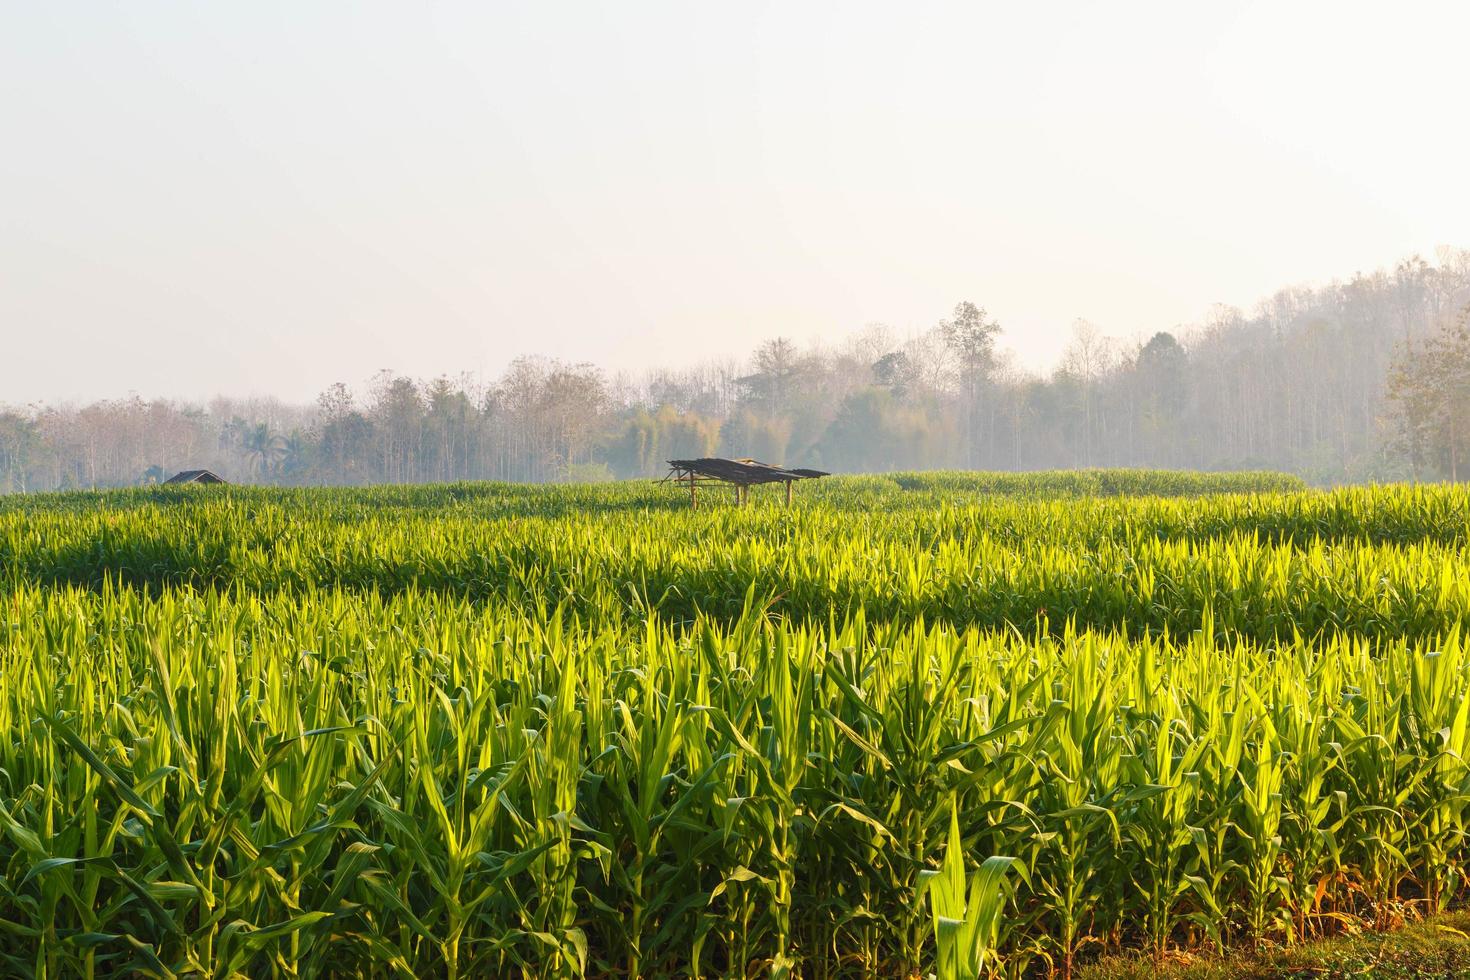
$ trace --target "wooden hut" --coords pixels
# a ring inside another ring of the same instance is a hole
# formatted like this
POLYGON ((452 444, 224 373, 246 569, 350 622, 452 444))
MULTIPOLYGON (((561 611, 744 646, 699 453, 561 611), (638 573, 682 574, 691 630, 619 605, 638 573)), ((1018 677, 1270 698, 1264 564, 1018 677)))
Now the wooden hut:
POLYGON ((165 485, 180 485, 193 484, 204 485, 227 484, 226 480, 209 470, 205 469, 183 470, 164 481, 165 485))

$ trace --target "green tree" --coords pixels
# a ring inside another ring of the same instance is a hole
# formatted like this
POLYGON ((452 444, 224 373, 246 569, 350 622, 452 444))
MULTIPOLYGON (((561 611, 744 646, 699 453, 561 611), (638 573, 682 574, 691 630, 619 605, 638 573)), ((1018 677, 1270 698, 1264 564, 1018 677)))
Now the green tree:
POLYGON ((754 354, 755 372, 738 379, 738 383, 744 388, 747 402, 760 408, 772 416, 780 416, 789 409, 808 366, 792 341, 786 338, 776 338, 761 345, 754 354))
POLYGON ((374 427, 372 421, 358 410, 348 410, 339 416, 328 419, 322 424, 317 442, 317 454, 320 460, 321 474, 326 482, 342 484, 362 482, 371 478, 370 456, 374 438, 374 427))
POLYGON ((937 449, 934 429, 936 424, 922 408, 900 402, 889 388, 871 387, 853 392, 844 399, 834 419, 819 442, 821 458, 825 465, 852 472, 875 472, 923 467, 937 449))
POLYGON ((720 431, 720 443, 724 455, 740 458, 747 457, 778 464, 784 461, 791 438, 791 428, 788 420, 768 418, 744 408, 726 420, 720 431))
POLYGON ((1187 395, 1188 355, 1175 337, 1167 332, 1158 332, 1139 350, 1134 365, 1137 395, 1136 409, 1145 439, 1148 463, 1177 465, 1181 459, 1180 433, 1187 395))
POLYGON ((995 365, 995 346, 1001 327, 983 308, 965 300, 957 305, 952 318, 940 322, 940 329, 946 346, 958 363, 963 399, 964 438, 967 454, 967 463, 972 469, 979 461, 983 426, 982 397, 995 365))
POLYGON ((426 409, 418 388, 411 379, 385 371, 380 373, 375 381, 372 411, 375 422, 375 434, 378 440, 377 453, 382 478, 390 482, 409 482, 419 478, 418 468, 423 457, 426 409))
POLYGON ((244 431, 240 441, 240 452, 251 477, 257 479, 274 476, 281 465, 289 456, 289 444, 281 434, 272 432, 266 423, 258 423, 244 431))
POLYGON ((425 391, 427 410, 425 421, 425 459, 421 475, 432 480, 447 481, 463 479, 468 475, 470 454, 477 414, 468 394, 445 377, 439 377, 429 384, 425 391))
POLYGON ((284 437, 285 454, 277 466, 277 475, 291 482, 299 482, 313 471, 315 459, 316 444, 308 434, 298 429, 293 429, 289 436, 284 437))
POLYGON ((911 358, 903 351, 894 351, 881 356, 872 366, 873 377, 877 384, 891 392, 895 398, 904 399, 915 385, 917 372, 911 358))

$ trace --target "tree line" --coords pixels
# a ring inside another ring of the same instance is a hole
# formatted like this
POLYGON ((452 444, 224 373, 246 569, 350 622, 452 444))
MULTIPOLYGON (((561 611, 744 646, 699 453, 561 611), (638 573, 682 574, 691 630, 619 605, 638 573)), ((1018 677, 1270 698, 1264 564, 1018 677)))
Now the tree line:
POLYGON ((1321 286, 1283 289, 1249 312, 1217 306, 1201 322, 1127 342, 1079 319, 1060 363, 1048 374, 1021 370, 1001 345, 1004 329, 983 307, 965 301, 928 329, 902 336, 884 326, 867 327, 837 345, 802 348, 784 337, 763 342, 745 359, 612 377, 593 365, 523 357, 490 384, 451 375, 421 381, 385 370, 360 389, 333 383, 310 405, 219 397, 205 405, 136 397, 84 404, 0 408, 0 492, 120 486, 158 482, 180 468, 210 468, 233 480, 285 484, 348 484, 472 480, 561 481, 660 476, 669 458, 728 455, 852 472, 945 468, 1013 470, 1103 466, 1286 470, 1322 483, 1380 479, 1463 479, 1470 470, 1470 250, 1439 249, 1433 262, 1417 255, 1386 269, 1321 286))

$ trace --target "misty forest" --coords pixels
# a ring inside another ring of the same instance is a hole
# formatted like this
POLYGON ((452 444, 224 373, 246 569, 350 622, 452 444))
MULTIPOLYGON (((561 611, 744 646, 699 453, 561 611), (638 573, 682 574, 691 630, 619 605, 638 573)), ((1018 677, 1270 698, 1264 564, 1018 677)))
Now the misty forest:
POLYGON ((310 405, 219 397, 204 405, 135 397, 84 404, 5 405, 0 391, 0 492, 147 485, 183 468, 211 468, 232 480, 287 485, 477 480, 581 482, 662 475, 666 459, 720 454, 857 472, 951 468, 1009 470, 1079 467, 1145 467, 1286 470, 1321 484, 1393 479, 1461 479, 1470 463, 1470 250, 1441 248, 1432 261, 1416 256, 1387 269, 1322 286, 1283 289, 1249 312, 1217 306, 1199 323, 1124 340, 1079 319, 1060 363, 1046 376, 1019 370, 1005 348, 1005 328, 977 302, 962 302, 928 329, 902 333, 874 324, 835 344, 804 349, 783 337, 763 343, 745 359, 612 377, 594 365, 522 357, 490 384, 454 374, 419 380, 385 370, 359 388, 334 382, 310 405))

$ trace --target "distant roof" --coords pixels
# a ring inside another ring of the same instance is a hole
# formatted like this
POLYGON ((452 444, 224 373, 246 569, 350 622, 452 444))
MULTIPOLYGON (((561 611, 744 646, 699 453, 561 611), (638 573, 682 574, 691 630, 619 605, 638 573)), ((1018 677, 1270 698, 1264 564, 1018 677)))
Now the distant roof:
POLYGON ((672 469, 671 476, 677 475, 687 479, 688 475, 742 485, 789 481, 815 478, 830 475, 824 471, 800 468, 787 468, 750 459, 700 458, 691 460, 667 460, 672 469))
POLYGON ((165 484, 189 484, 193 483, 206 484, 223 484, 228 482, 208 469, 183 470, 165 481, 165 484))

